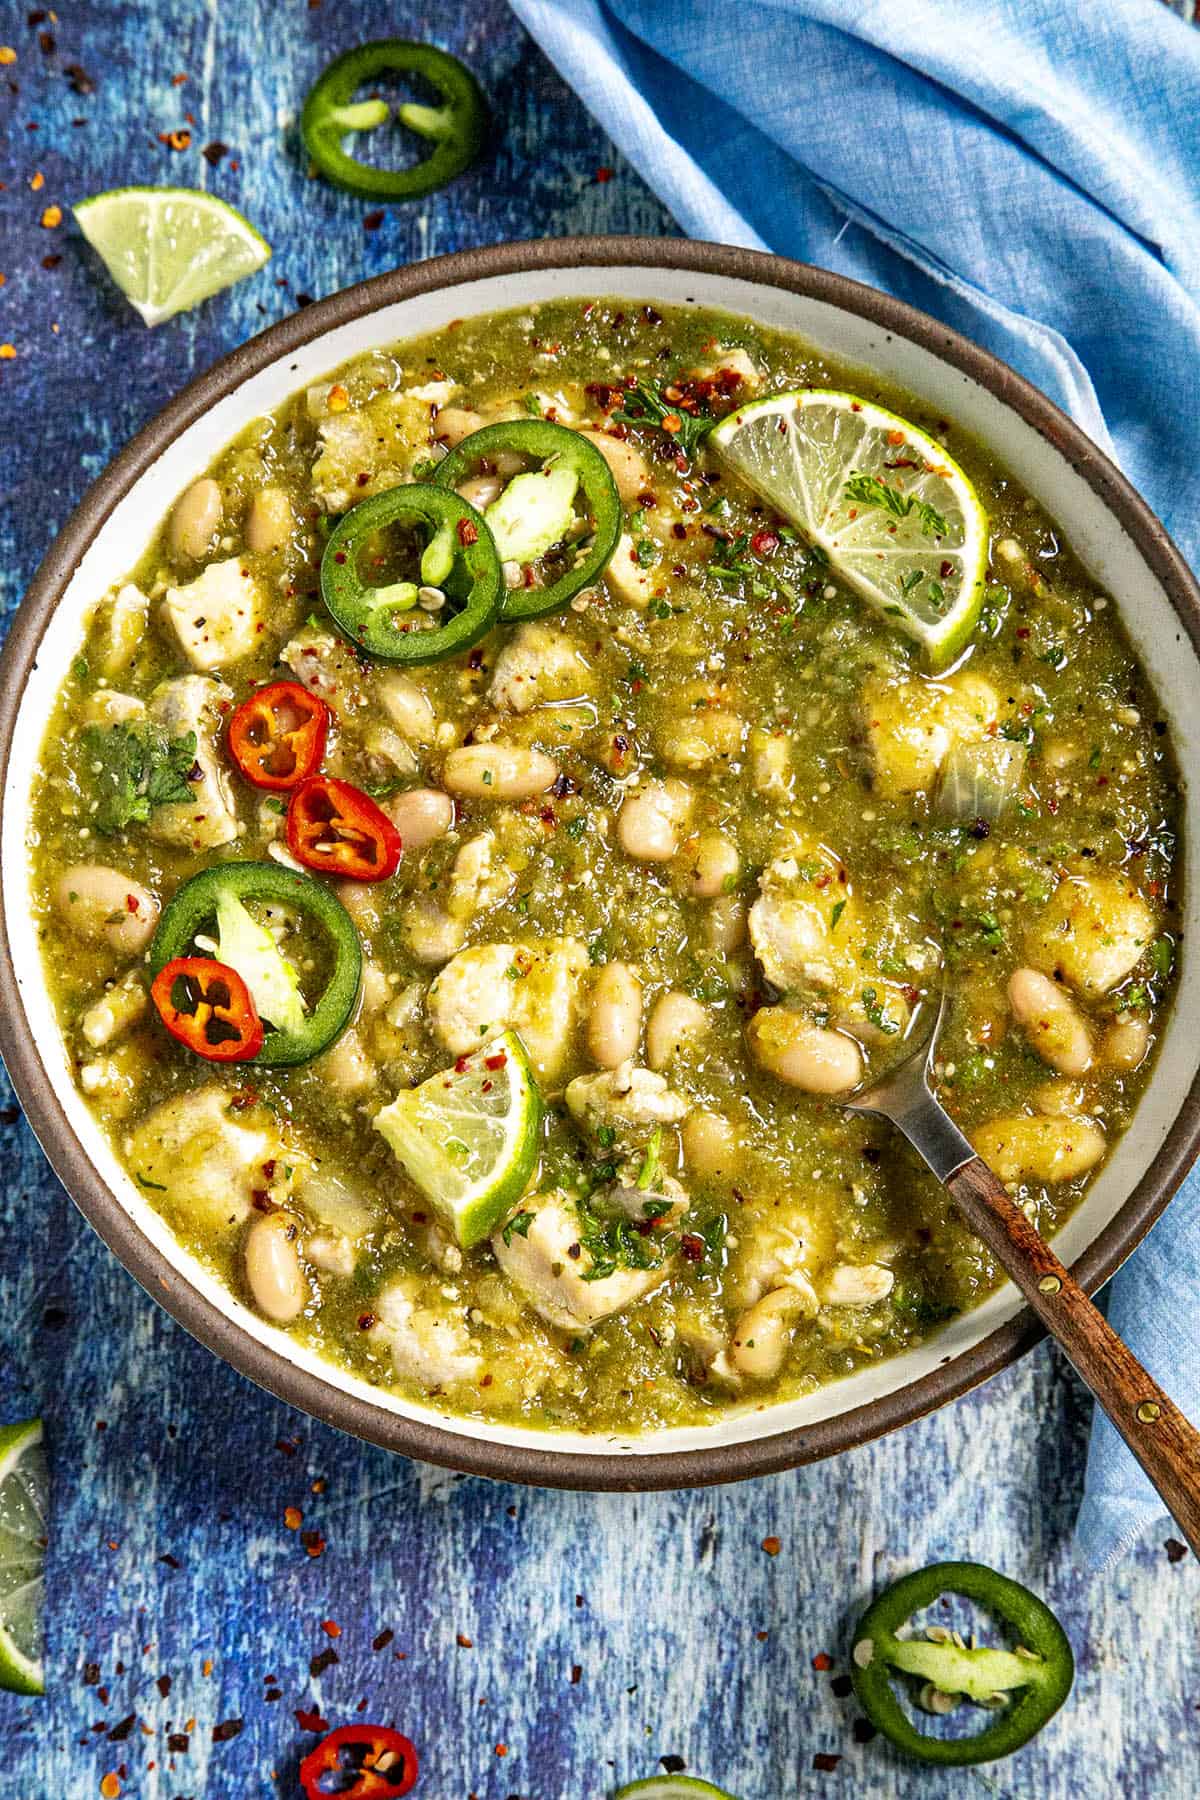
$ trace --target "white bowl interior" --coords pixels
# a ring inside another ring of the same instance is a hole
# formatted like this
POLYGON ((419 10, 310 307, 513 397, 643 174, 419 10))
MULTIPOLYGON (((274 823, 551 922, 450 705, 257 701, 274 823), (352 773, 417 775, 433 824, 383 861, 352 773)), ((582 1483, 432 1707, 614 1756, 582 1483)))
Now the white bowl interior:
MULTIPOLYGON (((44 729, 62 673, 80 646, 86 610, 136 563, 171 501, 247 423, 355 354, 443 326, 454 318, 565 297, 602 295, 720 307, 796 333, 818 348, 894 381, 986 442, 1059 524, 1097 583, 1114 596, 1169 718, 1181 764, 1190 768, 1200 757, 1197 657, 1162 588, 1132 541, 1065 457, 995 396, 930 351, 834 305, 750 280, 635 266, 556 269, 491 276, 405 300, 324 333, 237 387, 180 435, 118 504, 91 544, 52 619, 21 702, 7 776, 7 829, 0 875, 17 979, 33 1035, 59 1103, 104 1181, 155 1248, 190 1283, 249 1335, 321 1381, 378 1407, 470 1438, 565 1453, 616 1451, 663 1454, 759 1439, 838 1415, 892 1393, 976 1345, 1020 1308, 1010 1284, 925 1345, 787 1404, 730 1414, 713 1424, 618 1440, 456 1419, 370 1386, 305 1349, 251 1312, 183 1249, 127 1176, 72 1084, 64 1045, 41 978, 39 947, 29 908, 26 845, 31 782, 44 729)), ((1055 1244, 1064 1261, 1071 1263, 1112 1219, 1163 1143, 1200 1065, 1200 1037, 1188 1028, 1200 1005, 1200 959, 1184 951, 1178 996, 1153 1081, 1127 1134, 1055 1244)), ((1185 946, 1191 941, 1200 839, 1195 798, 1187 795, 1185 946)))

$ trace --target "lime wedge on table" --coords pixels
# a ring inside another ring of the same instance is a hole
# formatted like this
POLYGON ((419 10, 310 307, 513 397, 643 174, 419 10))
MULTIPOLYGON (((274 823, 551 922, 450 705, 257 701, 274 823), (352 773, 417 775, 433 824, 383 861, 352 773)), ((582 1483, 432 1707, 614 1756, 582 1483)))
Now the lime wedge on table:
POLYGON ((519 1201, 533 1175, 540 1149, 542 1100, 519 1038, 507 1031, 416 1088, 403 1092, 373 1120, 414 1184, 421 1189, 463 1249, 479 1243, 495 1229, 519 1201))
POLYGON ((613 1800, 735 1800, 727 1792, 703 1780, 683 1775, 665 1775, 651 1777, 626 1785, 618 1790, 613 1800))
POLYGON ((101 257, 118 287, 149 326, 156 325, 262 268, 272 253, 269 245, 240 213, 219 198, 200 191, 177 188, 131 187, 101 193, 83 201, 72 210, 84 236, 101 257))
POLYGON ((43 1569, 45 1552, 48 1481, 40 1420, 32 1420, 0 1429, 0 1688, 24 1694, 41 1694, 44 1690, 42 1658, 43 1569))
POLYGON ((836 391, 812 390, 773 396, 737 409, 708 438, 720 459, 827 554, 835 571, 888 620, 922 646, 930 669, 945 668, 963 648, 977 623, 983 599, 988 549, 988 519, 968 478, 941 445, 908 421, 862 398, 836 391))

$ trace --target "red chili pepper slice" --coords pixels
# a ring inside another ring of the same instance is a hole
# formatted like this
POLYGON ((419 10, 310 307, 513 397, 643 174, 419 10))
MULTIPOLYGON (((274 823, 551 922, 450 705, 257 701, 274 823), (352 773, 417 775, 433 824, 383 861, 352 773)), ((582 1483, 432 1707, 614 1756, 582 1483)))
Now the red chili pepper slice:
POLYGON ((380 881, 392 876, 398 866, 403 843, 394 825, 370 797, 352 784, 326 776, 312 776, 293 791, 287 815, 287 842, 292 855, 306 867, 319 872, 360 881, 380 881))
POLYGON ((342 1800, 400 1800, 415 1786, 418 1770, 417 1754, 409 1738, 390 1728, 367 1725, 351 1725, 334 1730, 305 1757, 299 1770, 300 1780, 307 1800, 327 1800, 327 1796, 340 1796, 342 1800))
POLYGON ((180 957, 167 962, 153 981, 150 996, 168 1032, 193 1052, 210 1061, 226 1063, 251 1060, 263 1046, 264 1029, 244 980, 233 968, 206 957, 180 957))
POLYGON ((328 705, 297 682, 279 681, 255 690, 235 711, 229 723, 228 748, 242 776, 256 787, 278 792, 290 790, 319 769, 324 754, 330 718, 328 705))

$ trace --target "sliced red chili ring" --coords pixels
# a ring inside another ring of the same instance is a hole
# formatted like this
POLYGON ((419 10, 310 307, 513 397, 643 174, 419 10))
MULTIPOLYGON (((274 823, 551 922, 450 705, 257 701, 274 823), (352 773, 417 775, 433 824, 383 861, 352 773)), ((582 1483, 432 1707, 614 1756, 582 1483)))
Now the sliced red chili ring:
POLYGON ((391 876, 398 866, 402 848, 401 836, 385 813, 359 788, 335 778, 317 775, 302 782, 293 792, 287 815, 287 842, 292 855, 307 868, 337 877, 363 881, 381 881, 391 876))
POLYGON ((368 1725, 350 1725, 333 1730, 303 1760, 299 1773, 306 1800, 328 1800, 329 1796, 340 1796, 342 1800, 400 1800, 409 1793, 417 1780, 418 1762, 415 1748, 407 1737, 391 1728, 368 1725))
POLYGON ((224 1063, 246 1061, 256 1056, 263 1044, 264 1030, 248 988, 235 969, 207 957, 177 957, 164 964, 152 983, 151 998, 168 1032, 190 1050, 207 1060, 224 1063))
POLYGON ((325 702, 295 681, 279 681, 264 686, 247 697, 231 716, 228 733, 228 748, 242 776, 257 788, 278 792, 288 791, 319 769, 324 754, 331 714, 325 702))

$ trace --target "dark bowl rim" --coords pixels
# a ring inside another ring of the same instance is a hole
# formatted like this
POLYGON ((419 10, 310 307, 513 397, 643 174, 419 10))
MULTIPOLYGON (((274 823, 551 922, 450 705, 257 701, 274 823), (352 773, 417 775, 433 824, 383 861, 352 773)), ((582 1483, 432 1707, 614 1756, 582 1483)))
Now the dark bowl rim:
MULTIPOLYGON (((912 307, 832 272, 770 254, 694 240, 585 236, 471 249, 392 271, 313 303, 232 351, 195 379, 130 441, 88 490, 46 555, 16 613, 0 658, 0 792, 4 792, 20 699, 50 619, 83 556, 114 508, 176 436, 247 379, 326 332, 393 303, 488 277, 587 267, 683 271, 781 289, 834 306, 928 350, 1011 408, 1071 464, 1124 529, 1161 585, 1200 656, 1200 589, 1164 527, 1116 467, 1058 407, 996 357, 912 307)), ((963 1353, 888 1395, 814 1424, 740 1441, 681 1451, 563 1452, 547 1432, 545 1446, 519 1446, 391 1412, 314 1375, 257 1340, 203 1295, 155 1249, 96 1171, 53 1091, 23 1007, 0 893, 0 1050, 23 1109, 56 1174, 90 1223, 142 1286, 206 1347, 289 1405, 384 1448, 470 1474, 566 1489, 644 1491, 700 1486, 769 1474, 844 1452, 924 1416, 999 1372, 1045 1335, 1026 1309, 963 1353)), ((1073 1265, 1074 1275, 1090 1293, 1106 1281, 1159 1217, 1200 1150, 1200 1075, 1134 1192, 1073 1265)))

